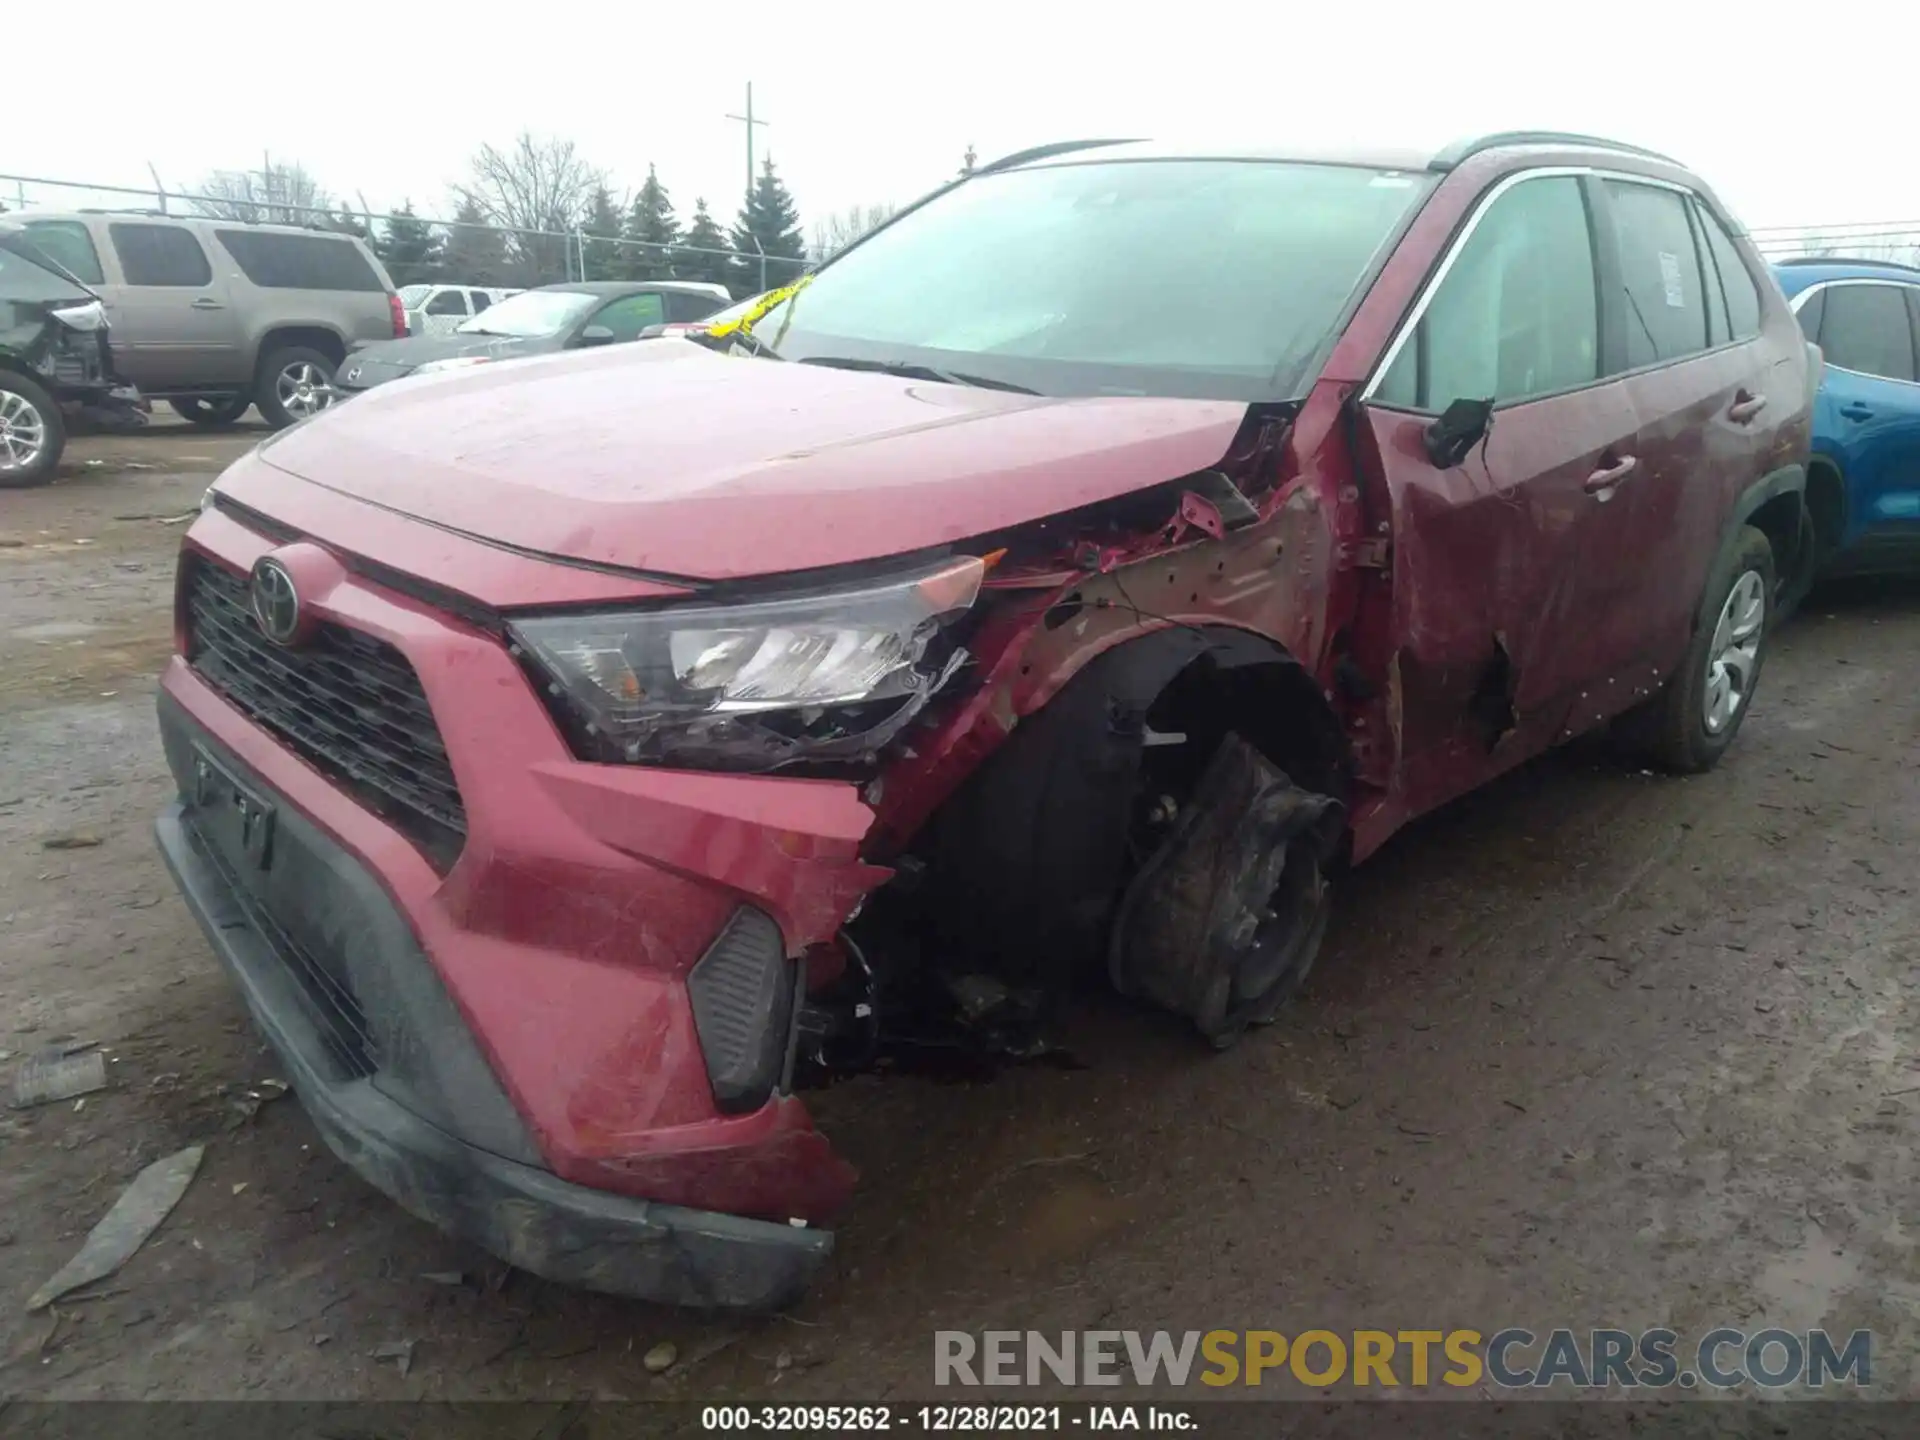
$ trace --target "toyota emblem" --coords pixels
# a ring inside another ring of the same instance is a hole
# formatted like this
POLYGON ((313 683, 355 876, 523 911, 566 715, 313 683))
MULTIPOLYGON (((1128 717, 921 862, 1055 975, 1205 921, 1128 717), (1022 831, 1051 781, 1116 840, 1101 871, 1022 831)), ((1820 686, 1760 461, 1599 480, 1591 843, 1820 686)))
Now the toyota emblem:
POLYGON ((284 565, 270 557, 263 557, 254 565, 251 576, 251 602, 254 615, 263 633, 271 640, 283 646, 293 644, 301 628, 302 614, 300 600, 291 575, 284 565))

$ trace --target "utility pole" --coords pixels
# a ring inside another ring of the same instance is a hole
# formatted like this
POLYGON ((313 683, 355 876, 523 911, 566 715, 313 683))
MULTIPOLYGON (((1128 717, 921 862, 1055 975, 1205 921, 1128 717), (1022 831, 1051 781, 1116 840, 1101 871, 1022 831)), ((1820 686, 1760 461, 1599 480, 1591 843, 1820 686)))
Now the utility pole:
POLYGON ((743 123, 746 133, 747 195, 750 201, 756 177, 754 165, 754 126, 766 127, 769 122, 755 118, 754 113, 751 81, 746 84, 745 115, 729 114, 725 117, 732 121, 743 123))

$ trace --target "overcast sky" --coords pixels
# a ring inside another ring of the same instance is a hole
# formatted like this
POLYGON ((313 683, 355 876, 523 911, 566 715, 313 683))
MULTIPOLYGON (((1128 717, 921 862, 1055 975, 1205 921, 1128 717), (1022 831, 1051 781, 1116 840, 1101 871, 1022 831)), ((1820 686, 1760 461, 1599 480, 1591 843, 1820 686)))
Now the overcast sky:
MULTIPOLYGON (((1770 19, 1766 7, 1637 0, 1578 6, 1494 3, 1352 3, 979 3, 618 5, 579 0, 530 7, 424 3, 285 5, 199 0, 159 21, 151 7, 107 1, 47 64, 23 49, 6 60, 9 124, 0 152, 2 171, 144 186, 150 161, 176 190, 217 168, 258 168, 263 154, 304 164, 331 192, 382 209, 409 197, 422 213, 448 213, 447 189, 480 141, 508 142, 520 129, 573 138, 622 191, 656 165, 684 219, 698 194, 730 219, 745 182, 743 126, 728 120, 752 80, 756 111, 772 123, 758 133, 808 218, 852 205, 909 199, 951 175, 970 143, 984 159, 1048 139, 1109 134, 1437 144, 1474 131, 1553 127, 1605 134, 1667 151, 1699 170, 1750 227, 1920 219, 1920 167, 1910 161, 1920 53, 1920 6, 1867 0, 1845 6, 1845 36, 1820 46, 1816 9, 1770 19)), ((28 190, 37 205, 83 203, 51 189, 28 190)))

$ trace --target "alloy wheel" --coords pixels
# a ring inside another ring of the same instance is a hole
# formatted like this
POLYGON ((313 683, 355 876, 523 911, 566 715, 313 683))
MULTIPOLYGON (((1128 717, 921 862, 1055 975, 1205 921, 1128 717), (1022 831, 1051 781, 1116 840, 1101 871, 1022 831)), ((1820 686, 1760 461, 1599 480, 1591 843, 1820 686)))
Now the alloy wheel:
POLYGON ((1708 734, 1719 735, 1732 723, 1751 694, 1764 633, 1767 608, 1764 579, 1757 571, 1743 572, 1733 585, 1722 608, 1709 649, 1703 720, 1708 734))
POLYGON ((0 471, 26 471, 39 460, 46 444, 47 430, 45 418, 27 397, 11 391, 0 390, 0 471))

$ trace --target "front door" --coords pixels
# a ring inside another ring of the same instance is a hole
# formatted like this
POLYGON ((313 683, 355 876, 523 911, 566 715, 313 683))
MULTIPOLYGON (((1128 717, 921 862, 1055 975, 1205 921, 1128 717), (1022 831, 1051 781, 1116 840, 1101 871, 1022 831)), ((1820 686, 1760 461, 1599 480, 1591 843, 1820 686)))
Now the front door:
POLYGON ((1416 811, 1441 803, 1556 739, 1580 688, 1595 672, 1586 599, 1593 571, 1628 562, 1636 416, 1602 363, 1598 267, 1586 183, 1579 176, 1549 173, 1512 176, 1495 187, 1442 265, 1361 406, 1361 461, 1375 470, 1390 495, 1395 678, 1402 798, 1416 811), (1434 419, 1458 400, 1492 401, 1491 426, 1456 465, 1437 464, 1425 442, 1434 419))
POLYGON ((1841 465, 1848 498, 1848 516, 1835 569, 1904 568, 1920 561, 1920 361, 1915 357, 1914 300, 1920 291, 1906 284, 1833 282, 1811 296, 1799 311, 1803 326, 1821 347, 1826 361, 1816 434, 1832 444, 1832 455, 1841 465))
POLYGON ((225 275, 218 274, 194 232, 181 225, 114 220, 106 226, 118 273, 103 289, 116 363, 126 377, 142 388, 159 393, 247 381, 247 358, 225 275))

